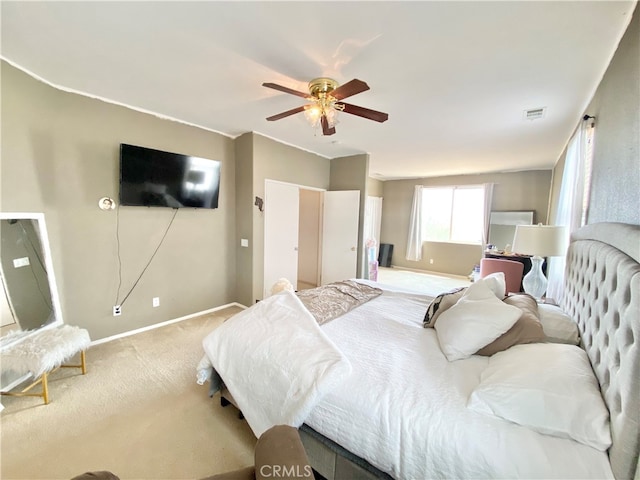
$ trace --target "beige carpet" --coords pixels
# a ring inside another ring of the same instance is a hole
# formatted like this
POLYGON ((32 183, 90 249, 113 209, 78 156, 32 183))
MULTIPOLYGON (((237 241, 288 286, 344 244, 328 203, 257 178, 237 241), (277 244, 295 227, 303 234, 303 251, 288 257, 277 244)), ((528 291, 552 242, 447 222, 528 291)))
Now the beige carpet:
POLYGON ((68 479, 85 471, 110 470, 122 479, 195 479, 253 464, 253 449, 256 440, 246 422, 238 419, 238 412, 232 407, 222 408, 217 394, 212 400, 208 395, 208 384, 201 386, 195 382, 195 368, 203 354, 201 340, 225 319, 241 309, 235 307, 92 347, 87 352, 88 374, 83 376, 75 369, 61 369, 51 375, 49 384, 51 403, 45 406, 38 397, 1 397, 5 408, 1 414, 0 474, 2 479, 68 479))
POLYGON ((427 295, 435 296, 455 288, 463 287, 467 287, 471 284, 468 279, 463 277, 449 276, 441 274, 417 272, 398 268, 393 268, 379 267, 378 272, 378 282, 384 284, 393 285, 411 289, 427 295))

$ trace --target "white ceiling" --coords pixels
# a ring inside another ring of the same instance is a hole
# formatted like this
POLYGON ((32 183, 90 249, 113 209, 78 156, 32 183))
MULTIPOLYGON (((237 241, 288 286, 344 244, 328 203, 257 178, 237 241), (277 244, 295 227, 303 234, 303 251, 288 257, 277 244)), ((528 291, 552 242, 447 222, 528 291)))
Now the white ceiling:
POLYGON ((371 176, 383 179, 552 168, 590 100, 630 20, 636 1, 430 2, 15 2, 1 1, 1 57, 53 85, 187 122, 234 137, 250 130, 330 158, 369 152, 371 176), (306 92, 309 79, 328 75, 342 84, 356 77, 367 82, 371 90, 349 98, 347 102, 389 113, 389 120, 382 124, 343 113, 335 135, 324 137, 307 125, 303 113, 270 123, 264 118, 304 104, 304 99, 260 86, 269 81, 306 92), (545 117, 534 121, 522 119, 524 110, 546 106, 545 117))

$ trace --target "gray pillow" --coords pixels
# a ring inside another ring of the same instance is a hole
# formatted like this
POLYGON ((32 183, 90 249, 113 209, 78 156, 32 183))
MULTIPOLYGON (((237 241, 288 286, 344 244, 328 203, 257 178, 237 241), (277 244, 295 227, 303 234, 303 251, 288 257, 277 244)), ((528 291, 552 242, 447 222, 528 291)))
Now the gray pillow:
POLYGON ((527 294, 515 294, 505 298, 503 302, 519 308, 523 312, 519 319, 509 330, 492 342, 476 352, 477 355, 490 356, 498 352, 506 350, 515 345, 520 344, 544 342, 546 338, 542 325, 539 319, 538 306, 536 300, 531 296, 527 294))
POLYGON ((441 294, 434 298, 428 307, 423 322, 423 328, 433 328, 437 319, 440 314, 457 303, 457 302, 463 295, 467 287, 461 287, 441 294))

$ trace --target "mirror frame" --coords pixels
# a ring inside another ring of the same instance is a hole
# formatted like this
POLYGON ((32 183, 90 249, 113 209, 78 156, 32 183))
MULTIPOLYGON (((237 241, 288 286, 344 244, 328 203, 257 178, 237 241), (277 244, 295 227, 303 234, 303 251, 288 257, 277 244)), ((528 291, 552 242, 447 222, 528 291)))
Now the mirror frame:
POLYGON ((0 212, 0 220, 20 219, 33 220, 37 221, 40 235, 40 239, 46 268, 55 320, 40 328, 50 328, 58 326, 64 323, 63 321, 61 305, 54 271, 48 233, 46 226, 44 213, 22 212, 0 212))
MULTIPOLYGON (((488 244, 493 244, 494 239, 491 238, 492 225, 513 226, 515 235, 515 227, 520 224, 527 225, 531 224, 531 225, 535 224, 536 216, 535 210, 492 210, 489 217, 488 244), (495 218, 501 216, 512 217, 509 223, 494 223, 495 218), (530 216, 530 220, 522 218, 525 216, 530 216)), ((513 239, 511 243, 513 243, 513 239)))

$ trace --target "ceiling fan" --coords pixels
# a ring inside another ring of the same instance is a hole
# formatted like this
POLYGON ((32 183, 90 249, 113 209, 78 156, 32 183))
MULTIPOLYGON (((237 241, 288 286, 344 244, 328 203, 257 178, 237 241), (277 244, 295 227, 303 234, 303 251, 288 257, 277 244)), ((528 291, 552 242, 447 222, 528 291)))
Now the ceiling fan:
POLYGON ((388 114, 343 102, 343 99, 369 90, 369 86, 363 81, 356 79, 350 81, 340 86, 337 81, 323 76, 310 81, 308 85, 309 93, 305 93, 272 83, 262 83, 263 86, 294 95, 305 98, 311 103, 268 117, 267 121, 275 121, 304 111, 309 122, 314 126, 321 125, 324 136, 336 134, 337 112, 343 112, 369 119, 382 123, 388 119, 388 114))

